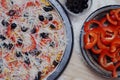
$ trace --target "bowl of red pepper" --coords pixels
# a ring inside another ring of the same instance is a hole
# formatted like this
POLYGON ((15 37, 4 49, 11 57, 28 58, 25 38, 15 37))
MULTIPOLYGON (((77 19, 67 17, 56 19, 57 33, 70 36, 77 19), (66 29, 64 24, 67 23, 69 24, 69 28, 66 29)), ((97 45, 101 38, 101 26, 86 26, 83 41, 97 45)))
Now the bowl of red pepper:
POLYGON ((120 5, 109 5, 98 9, 88 16, 88 17, 85 21, 83 26, 82 26, 80 34, 80 46, 81 52, 85 60, 92 69, 101 75, 107 78, 119 78, 120 76, 120 5))

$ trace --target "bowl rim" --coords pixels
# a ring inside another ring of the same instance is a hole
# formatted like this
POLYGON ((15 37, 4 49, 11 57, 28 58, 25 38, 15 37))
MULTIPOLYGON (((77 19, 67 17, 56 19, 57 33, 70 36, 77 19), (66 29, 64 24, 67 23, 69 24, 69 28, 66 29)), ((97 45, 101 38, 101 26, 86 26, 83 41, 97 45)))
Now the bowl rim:
MULTIPOLYGON (((80 43, 79 43, 82 56, 83 56, 83 58, 89 67, 91 69, 95 72, 97 72, 97 74, 102 76, 103 77, 108 78, 112 78, 113 79, 112 75, 113 74, 108 72, 106 75, 106 72, 102 71, 105 69, 102 68, 103 70, 101 70, 100 69, 101 66, 99 64, 99 67, 95 65, 98 64, 93 62, 90 60, 90 59, 88 54, 85 54, 89 52, 88 51, 84 49, 83 36, 84 32, 83 28, 84 30, 84 23, 90 20, 94 17, 98 15, 98 14, 107 10, 115 9, 120 8, 120 5, 106 5, 108 6, 104 6, 100 8, 99 8, 94 11, 88 16, 84 22, 82 27, 81 28, 79 40, 80 43)), ((120 74, 119 73, 117 78, 120 78, 120 74)))

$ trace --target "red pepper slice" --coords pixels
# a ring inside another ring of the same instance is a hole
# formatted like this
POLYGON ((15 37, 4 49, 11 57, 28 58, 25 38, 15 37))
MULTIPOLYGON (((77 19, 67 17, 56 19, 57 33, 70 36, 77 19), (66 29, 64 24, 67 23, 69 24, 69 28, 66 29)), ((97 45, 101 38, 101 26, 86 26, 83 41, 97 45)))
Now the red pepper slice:
POLYGON ((0 1, 3 8, 7 9, 8 8, 7 3, 7 1, 6 0, 2 0, 0 1))
POLYGON ((109 47, 108 47, 104 44, 102 43, 100 35, 98 35, 97 44, 98 48, 102 50, 105 49, 107 49, 108 51, 109 47))
POLYGON ((98 60, 100 65, 105 69, 109 71, 113 71, 113 70, 115 67, 112 61, 111 62, 107 62, 107 56, 110 57, 112 57, 107 55, 111 54, 106 50, 103 50, 100 55, 98 60))
POLYGON ((93 53, 94 54, 100 54, 102 50, 101 49, 97 49, 94 47, 92 47, 91 50, 93 53))
POLYGON ((110 52, 114 52, 118 49, 116 48, 120 48, 120 38, 115 38, 112 42, 110 46, 110 52))
POLYGON ((25 52, 31 51, 35 49, 36 47, 36 42, 33 36, 31 34, 31 45, 27 47, 24 47, 22 51, 25 52))
POLYGON ((114 27, 109 26, 107 27, 103 27, 103 30, 101 34, 101 40, 105 45, 109 45, 117 35, 116 31, 114 31, 116 30, 112 28, 114 27))
POLYGON ((111 24, 116 25, 117 25, 117 21, 112 20, 112 18, 111 18, 109 13, 107 14, 106 15, 107 19, 111 24))
POLYGON ((112 75, 114 78, 118 77, 117 70, 118 67, 120 67, 120 62, 116 64, 114 69, 113 70, 112 75))
POLYGON ((120 21, 120 9, 118 9, 115 11, 115 15, 116 19, 120 21))
POLYGON ((89 32, 84 35, 85 48, 86 49, 91 49, 97 42, 97 34, 96 34, 93 32, 89 32))
POLYGON ((84 31, 87 32, 90 30, 92 30, 94 28, 101 27, 102 26, 100 22, 96 20, 91 20, 87 22, 86 22, 84 26, 84 31))

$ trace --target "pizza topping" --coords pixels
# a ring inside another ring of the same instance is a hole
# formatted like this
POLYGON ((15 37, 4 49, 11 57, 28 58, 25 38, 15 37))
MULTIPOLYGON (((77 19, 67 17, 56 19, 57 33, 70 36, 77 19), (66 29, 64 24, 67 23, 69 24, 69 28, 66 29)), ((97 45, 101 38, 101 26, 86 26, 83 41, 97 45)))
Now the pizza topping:
POLYGON ((22 28, 21 26, 21 30, 24 32, 25 32, 29 29, 28 28, 27 29, 24 25, 22 28))
POLYGON ((31 31, 32 34, 36 33, 36 28, 34 27, 31 31))
POLYGON ((54 10, 52 9, 54 8, 50 5, 48 6, 43 7, 43 9, 47 12, 54 10))
POLYGON ((53 62, 54 67, 55 67, 59 64, 58 63, 55 59, 53 62))
POLYGON ((16 51, 16 57, 22 57, 22 53, 20 51, 16 51))
POLYGON ((16 12, 15 10, 10 10, 8 13, 9 16, 14 16, 16 12))
POLYGON ((55 29, 56 28, 55 25, 51 24, 50 27, 51 29, 55 29))
POLYGON ((11 25, 11 29, 15 29, 17 26, 17 24, 16 23, 12 23, 11 25))
POLYGON ((0 38, 1 40, 5 40, 7 38, 5 36, 1 35, 0 34, 0 38))
POLYGON ((48 38, 49 34, 50 33, 46 33, 42 32, 44 33, 40 33, 40 37, 44 38, 48 38))
POLYGON ((1 24, 4 26, 8 26, 10 24, 7 22, 8 21, 2 20, 1 24))
POLYGON ((52 14, 49 14, 47 17, 48 20, 51 21, 53 20, 53 18, 52 14))
POLYGON ((55 43, 54 42, 50 42, 50 46, 53 47, 55 47, 55 43))
POLYGON ((23 44, 23 41, 20 37, 17 41, 18 44, 21 45, 23 44))
POLYGON ((27 57, 26 56, 24 62, 28 65, 30 65, 30 59, 27 57))
POLYGON ((40 21, 44 21, 44 16, 43 15, 39 15, 39 19, 40 21))

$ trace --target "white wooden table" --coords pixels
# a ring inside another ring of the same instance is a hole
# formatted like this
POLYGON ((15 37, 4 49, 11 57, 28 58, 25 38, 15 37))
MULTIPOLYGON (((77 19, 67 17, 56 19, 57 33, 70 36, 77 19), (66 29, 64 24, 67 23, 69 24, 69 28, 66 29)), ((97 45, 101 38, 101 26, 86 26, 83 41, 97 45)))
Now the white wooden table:
MULTIPOLYGON (((104 6, 109 5, 113 5, 115 4, 120 5, 120 0, 93 0, 93 3, 91 8, 83 15, 75 16, 77 17, 69 15, 73 26, 74 36, 74 46, 72 54, 72 56, 68 65, 63 73, 59 78, 58 80, 109 80, 104 78, 103 78, 98 75, 93 71, 91 71, 88 67, 88 66, 84 60, 83 59, 80 51, 79 44, 79 38, 80 30, 82 26, 84 21, 88 16, 91 13, 97 9, 104 6)), ((64 3, 64 0, 58 0, 62 3, 64 3)))

